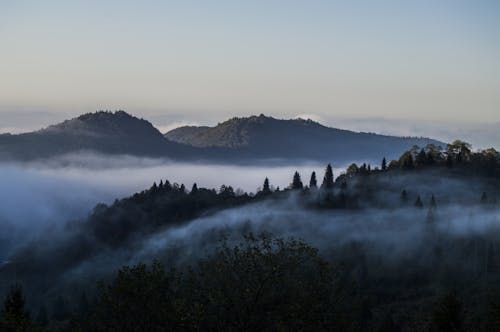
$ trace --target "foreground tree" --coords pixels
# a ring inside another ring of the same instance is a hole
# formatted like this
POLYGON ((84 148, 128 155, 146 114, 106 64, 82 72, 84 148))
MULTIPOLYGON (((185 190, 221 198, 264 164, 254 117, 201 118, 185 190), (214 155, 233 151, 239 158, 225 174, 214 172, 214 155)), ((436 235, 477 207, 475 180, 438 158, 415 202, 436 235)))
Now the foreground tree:
POLYGON ((183 320, 181 315, 176 319, 172 318, 176 312, 173 306, 175 302, 171 297, 171 280, 163 268, 158 262, 154 262, 149 269, 144 263, 133 267, 123 267, 110 285, 101 285, 99 294, 92 318, 93 330, 99 331, 174 331, 178 327, 175 322, 183 320))
POLYGON ((240 244, 233 246, 223 243, 213 254, 183 275, 172 272, 166 273, 162 266, 155 262, 149 269, 144 263, 131 268, 127 267, 122 268, 113 282, 107 286, 101 286, 92 318, 94 331, 284 331, 296 330, 309 331, 345 329, 340 309, 340 288, 332 269, 318 254, 317 250, 298 240, 286 240, 273 238, 267 235, 256 237, 250 234, 240 244))
POLYGON ((195 309, 190 316, 199 317, 199 330, 212 331, 278 331, 301 330, 308 331, 333 329, 340 321, 337 310, 338 292, 336 280, 329 265, 319 257, 317 250, 298 240, 275 239, 265 235, 260 237, 248 235, 243 243, 233 247, 223 244, 214 256, 202 263, 192 277, 187 298, 195 300, 187 307, 195 309))
POLYGON ((0 331, 5 332, 15 332, 34 331, 35 329, 31 321, 28 313, 25 309, 25 300, 22 288, 18 283, 17 285, 12 286, 5 299, 0 322, 0 331))

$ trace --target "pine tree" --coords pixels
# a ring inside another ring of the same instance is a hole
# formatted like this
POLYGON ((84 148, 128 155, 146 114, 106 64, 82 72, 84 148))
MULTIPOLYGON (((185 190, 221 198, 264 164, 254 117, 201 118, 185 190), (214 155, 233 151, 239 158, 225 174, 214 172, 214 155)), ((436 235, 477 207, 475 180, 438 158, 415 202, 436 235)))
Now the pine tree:
POLYGON ((193 195, 194 195, 198 192, 198 188, 196 183, 193 183, 192 188, 190 193, 193 195))
POLYGON ((324 177, 323 182, 321 187, 324 189, 332 189, 334 185, 334 179, 333 172, 331 164, 328 164, 326 168, 324 177))
POLYGON ((28 313, 25 310, 25 299, 23 293, 22 288, 19 284, 15 284, 17 285, 12 286, 4 301, 4 315, 8 316, 16 320, 28 319, 29 317, 28 313))
POLYGON ((4 307, 1 315, 3 319, 0 319, 0 331, 30 331, 32 327, 32 323, 29 316, 28 312, 25 311, 25 299, 23 293, 22 288, 19 284, 15 284, 17 285, 12 286, 4 301, 4 307))
POLYGON ((423 203, 421 199, 420 194, 417 198, 417 199, 414 204, 415 207, 419 208, 423 208, 423 203))
POLYGON ((436 209, 437 207, 437 205, 436 200, 434 195, 432 194, 430 202, 430 208, 432 209, 436 209))
POLYGON ((172 186, 170 182, 167 179, 164 184, 164 190, 168 192, 172 190, 172 186))
POLYGON ((317 184, 316 173, 313 171, 310 178, 309 186, 311 189, 315 189, 317 188, 317 184))
POLYGON ((303 184, 301 180, 300 174, 296 171, 294 174, 293 178, 293 182, 292 183, 291 188, 295 190, 298 189, 303 189, 303 184))
POLYGON ((385 156, 382 161, 381 167, 382 171, 386 171, 387 169, 387 162, 385 156))
POLYGON ((263 184, 262 192, 265 194, 267 194, 271 193, 270 185, 269 183, 269 179, 266 177, 263 184))

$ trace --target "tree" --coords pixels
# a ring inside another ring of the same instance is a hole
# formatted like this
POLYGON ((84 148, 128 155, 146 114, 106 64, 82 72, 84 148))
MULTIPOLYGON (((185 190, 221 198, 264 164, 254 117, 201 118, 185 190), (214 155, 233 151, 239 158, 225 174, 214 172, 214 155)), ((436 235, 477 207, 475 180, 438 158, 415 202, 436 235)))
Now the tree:
POLYGON ((311 175, 309 183, 309 187, 312 189, 316 189, 317 188, 317 184, 316 173, 313 171, 311 175))
POLYGON ((197 194, 198 190, 197 184, 195 183, 193 183, 192 188, 190 193, 193 195, 197 194))
POLYGON ((266 177, 263 184, 262 193, 267 194, 271 193, 270 185, 269 183, 269 179, 266 177))
POLYGON ((420 195, 419 195, 416 200, 414 204, 415 207, 419 208, 423 208, 423 206, 424 206, 422 201, 420 195))
POLYGON ((334 177, 332 168, 331 164, 328 164, 326 168, 324 177, 323 182, 321 187, 324 189, 332 189, 334 186, 334 177))
POLYGON ((453 157, 457 163, 460 163, 464 161, 469 161, 471 156, 471 153, 472 145, 464 141, 456 140, 450 144, 447 145, 447 154, 453 157))
POLYGON ((267 235, 256 237, 251 234, 246 236, 243 242, 233 247, 223 243, 219 249, 196 269, 188 285, 188 299, 193 299, 195 303, 189 302, 188 307, 194 311, 190 316, 200 317, 198 330, 205 331, 221 330, 226 331, 283 331, 298 330, 305 331, 334 330, 335 321, 339 318, 338 308, 334 301, 338 298, 337 282, 330 267, 319 255, 317 250, 298 240, 292 239, 286 240, 273 238, 267 235))
POLYGON ((346 171, 346 175, 350 178, 351 178, 356 175, 359 171, 359 170, 358 166, 354 163, 348 167, 346 171))
MULTIPOLYGON (((172 331, 176 330, 175 308, 171 284, 174 275, 167 274, 162 266, 156 260, 149 268, 144 264, 140 264, 133 267, 123 267, 118 273, 112 283, 106 286, 102 284, 99 287, 99 291, 93 315, 94 330, 101 331, 172 331)), ((178 313, 180 322, 183 318, 182 314, 178 313)))
POLYGON ((401 193, 400 198, 401 202, 404 204, 408 203, 408 195, 407 191, 403 189, 401 193))
POLYGON ((382 171, 386 171, 387 169, 387 162, 385 156, 382 160, 381 167, 382 171))
POLYGON ((25 309, 25 299, 22 288, 19 284, 15 284, 15 285, 11 287, 4 301, 4 305, 2 314, 3 318, 0 322, 0 330, 7 332, 15 332, 28 331, 32 326, 28 312, 25 309))
POLYGON ((436 209, 437 207, 437 203, 434 195, 432 194, 430 202, 430 208, 432 209, 436 209))
POLYGON ((303 189, 303 184, 301 180, 300 174, 296 171, 294 174, 293 179, 293 181, 291 185, 291 189, 297 190, 302 189, 303 189))
POLYGON ((400 157, 399 161, 399 165, 404 169, 410 169, 414 168, 414 160, 413 156, 411 152, 407 151, 400 157))
POLYGON ((464 324, 464 314, 462 302, 458 298, 455 293, 452 292, 444 296, 435 306, 434 311, 432 317, 432 324, 433 330, 443 332, 458 332, 465 331, 464 324))
POLYGON ((183 274, 165 270, 159 263, 155 262, 149 267, 143 264, 132 267, 123 267, 109 285, 100 285, 91 322, 94 331, 264 331, 287 331, 294 330, 309 331, 346 330, 337 327, 342 318, 341 291, 337 278, 329 264, 319 255, 318 250, 298 240, 274 238, 265 234, 258 237, 246 235, 243 242, 232 247, 223 242, 212 255, 201 261, 188 272, 183 274))
POLYGON ((419 153, 417 155, 415 161, 418 167, 419 166, 425 166, 427 163, 427 156, 424 150, 425 149, 421 149, 419 153))
POLYGON ((28 318, 29 316, 25 310, 25 299, 23 294, 22 287, 18 284, 14 284, 16 285, 12 286, 4 301, 4 314, 12 317, 23 318, 28 318))

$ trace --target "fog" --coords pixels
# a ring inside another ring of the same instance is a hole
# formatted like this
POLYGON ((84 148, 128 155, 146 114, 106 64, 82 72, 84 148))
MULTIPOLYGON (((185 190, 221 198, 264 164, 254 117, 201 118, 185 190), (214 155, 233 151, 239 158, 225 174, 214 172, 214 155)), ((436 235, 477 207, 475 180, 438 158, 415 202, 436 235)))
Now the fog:
MULTIPOLYGON (((95 205, 101 202, 108 204, 119 198, 126 197, 150 187, 156 181, 164 180, 185 184, 188 189, 195 182, 200 186, 210 188, 219 188, 223 183, 248 192, 255 192, 262 183, 265 177, 269 178, 273 186, 286 187, 291 183, 293 173, 296 169, 302 174, 304 182, 308 181, 310 174, 314 169, 318 174, 319 180, 325 165, 307 165, 270 167, 197 164, 178 163, 162 159, 151 159, 126 156, 111 157, 92 154, 74 154, 48 160, 29 163, 0 163, 0 260, 11 244, 37 235, 42 229, 59 227, 67 221, 86 217, 95 205)), ((337 175, 342 168, 335 168, 337 175)))
MULTIPOLYGON (((293 172, 298 169, 306 183, 311 170, 316 170, 319 182, 323 174, 323 165, 287 166, 270 168, 172 163, 164 160, 140 159, 125 157, 104 160, 98 156, 72 156, 48 162, 25 164, 3 164, 0 168, 2 179, 1 201, 0 290, 19 278, 30 286, 33 297, 60 293, 60 288, 80 284, 85 287, 112 273, 123 265, 150 261, 155 258, 180 266, 185 266, 211 253, 222 238, 233 244, 241 240, 243 234, 268 232, 276 236, 301 238, 335 261, 335 255, 348 255, 353 245, 364 248, 360 251, 376 264, 409 261, 431 267, 434 248, 464 237, 472 237, 483 249, 500 234, 499 205, 483 206, 479 204, 482 192, 487 192, 491 200, 498 196, 498 181, 483 181, 453 176, 444 176, 441 171, 390 173, 386 176, 361 178, 349 182, 348 191, 353 196, 364 197, 356 209, 322 209, 307 204, 317 196, 289 192, 264 201, 224 210, 189 221, 181 225, 160 227, 149 233, 139 233, 132 240, 116 245, 110 245, 94 236, 91 223, 85 223, 85 217, 97 202, 111 203, 116 197, 124 197, 149 187, 153 181, 163 179, 188 185, 195 181, 202 187, 218 187, 223 183, 254 192, 267 175, 273 185, 284 187, 290 183, 293 172), (403 189, 407 190, 409 199, 403 207, 399 196, 403 189), (414 208, 413 203, 418 195, 424 203, 424 209, 414 208), (437 210, 429 209, 432 194, 437 200, 437 210), (68 220, 76 220, 77 227, 64 227, 68 220)), ((447 248, 454 262, 461 262, 452 245, 447 248)))

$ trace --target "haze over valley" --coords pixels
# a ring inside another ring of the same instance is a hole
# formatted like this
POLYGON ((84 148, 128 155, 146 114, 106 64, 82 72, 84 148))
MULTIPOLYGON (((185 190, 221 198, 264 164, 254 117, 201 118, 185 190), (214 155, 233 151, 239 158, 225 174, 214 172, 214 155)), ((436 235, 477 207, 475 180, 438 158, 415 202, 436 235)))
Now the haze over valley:
POLYGON ((123 1, 0 0, 0 321, 0 332, 264 332, 293 331, 400 332, 500 332, 500 2, 487 0, 357 1, 331 0, 299 1, 123 1))

